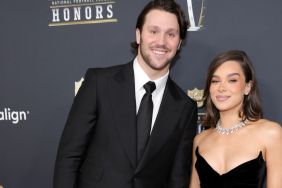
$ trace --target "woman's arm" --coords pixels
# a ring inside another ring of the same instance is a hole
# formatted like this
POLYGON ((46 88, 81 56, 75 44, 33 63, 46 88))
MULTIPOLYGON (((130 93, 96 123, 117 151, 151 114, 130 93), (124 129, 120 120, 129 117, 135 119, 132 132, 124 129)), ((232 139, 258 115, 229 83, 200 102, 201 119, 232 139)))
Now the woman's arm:
POLYGON ((266 156, 267 176, 267 184, 266 184, 268 188, 282 187, 282 129, 280 125, 276 123, 272 122, 267 122, 267 124, 264 136, 265 136, 266 144, 266 156))

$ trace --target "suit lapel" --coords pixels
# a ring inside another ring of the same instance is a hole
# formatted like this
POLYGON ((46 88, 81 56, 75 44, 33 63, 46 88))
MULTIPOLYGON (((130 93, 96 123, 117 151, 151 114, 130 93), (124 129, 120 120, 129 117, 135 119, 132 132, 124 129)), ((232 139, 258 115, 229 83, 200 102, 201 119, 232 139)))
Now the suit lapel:
POLYGON ((110 93, 111 97, 111 101, 114 113, 114 118, 115 124, 123 146, 126 153, 134 169, 136 166, 136 112, 135 91, 134 80, 133 65, 131 61, 130 63, 126 64, 125 67, 120 69, 118 73, 114 77, 113 85, 109 86, 114 92, 110 93))
POLYGON ((179 117, 183 108, 183 104, 179 98, 179 97, 175 96, 173 92, 175 92, 175 88, 173 83, 170 78, 169 78, 167 82, 160 108, 154 126, 153 130, 151 134, 150 139, 143 156, 136 169, 135 172, 136 173, 141 170, 150 159, 160 151, 163 146, 164 146, 168 139, 171 134, 176 127, 177 123, 177 119, 179 119, 179 117))

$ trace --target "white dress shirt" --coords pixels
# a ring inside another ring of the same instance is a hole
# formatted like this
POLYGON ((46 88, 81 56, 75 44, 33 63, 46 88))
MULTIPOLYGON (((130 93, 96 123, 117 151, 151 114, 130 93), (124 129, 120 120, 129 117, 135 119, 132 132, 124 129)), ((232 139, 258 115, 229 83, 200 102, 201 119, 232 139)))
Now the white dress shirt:
POLYGON ((149 81, 153 81, 156 85, 156 89, 154 90, 152 94, 153 108, 152 120, 151 131, 153 130, 153 127, 159 110, 163 95, 167 80, 168 79, 169 71, 163 76, 162 77, 155 80, 151 80, 144 71, 139 64, 137 59, 136 57, 133 63, 134 77, 135 83, 135 87, 136 107, 136 115, 138 112, 138 110, 143 96, 146 92, 142 85, 146 84, 149 81))

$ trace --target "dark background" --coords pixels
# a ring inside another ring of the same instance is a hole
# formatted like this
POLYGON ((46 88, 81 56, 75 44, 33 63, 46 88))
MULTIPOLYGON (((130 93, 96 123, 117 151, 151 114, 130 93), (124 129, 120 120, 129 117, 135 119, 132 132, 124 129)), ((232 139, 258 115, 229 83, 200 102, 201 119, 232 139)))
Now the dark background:
MULTIPOLYGON (((54 163, 58 143, 74 94, 74 83, 83 77, 87 68, 92 67, 102 67, 124 63, 134 58, 134 54, 131 52, 130 43, 135 40, 135 24, 138 14, 148 1, 142 0, 135 1, 129 0, 115 1, 113 9, 114 16, 119 22, 97 24, 75 25, 52 27, 48 26, 51 21, 52 13, 50 6, 51 1, 45 1, 31 0, 27 1, 13 0, 2 0, 0 7, 0 113, 9 108, 11 111, 28 111, 27 119, 14 124, 9 120, 0 120, 0 183, 6 188, 50 188, 52 180, 54 163)), ((223 51, 231 49, 240 49, 246 51, 252 60, 256 70, 264 111, 265 117, 281 123, 282 119, 281 81, 282 59, 281 35, 282 1, 278 0, 267 1, 263 0, 205 0, 206 10, 203 30, 195 32, 189 32, 188 40, 182 50, 179 59, 171 72, 173 79, 185 90, 197 88, 203 89, 207 67, 214 56, 223 51)), ((188 15, 186 0, 177 0, 183 7, 188 15)), ((195 5, 195 17, 198 17, 197 5, 200 0, 192 0, 195 5)))

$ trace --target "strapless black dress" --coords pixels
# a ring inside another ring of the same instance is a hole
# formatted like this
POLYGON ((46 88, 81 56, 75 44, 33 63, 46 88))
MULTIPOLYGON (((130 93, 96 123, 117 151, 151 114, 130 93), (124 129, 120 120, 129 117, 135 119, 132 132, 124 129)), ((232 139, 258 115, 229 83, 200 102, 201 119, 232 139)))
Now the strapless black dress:
POLYGON ((197 160, 195 164, 195 167, 197 171, 200 181, 201 188, 263 188, 265 178, 266 170, 266 165, 261 151, 257 158, 246 162, 221 175, 212 168, 208 163, 200 154, 197 146, 196 151, 197 160))

